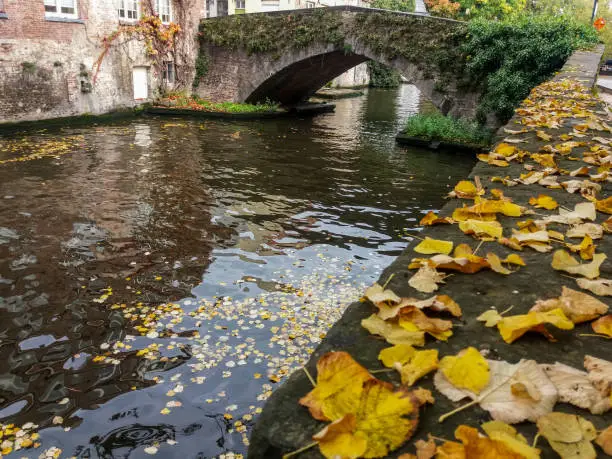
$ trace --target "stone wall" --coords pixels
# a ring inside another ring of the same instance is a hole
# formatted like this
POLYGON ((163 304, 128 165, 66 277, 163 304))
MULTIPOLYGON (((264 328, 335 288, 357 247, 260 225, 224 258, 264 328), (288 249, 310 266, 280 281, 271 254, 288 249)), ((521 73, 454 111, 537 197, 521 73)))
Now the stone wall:
POLYGON ((331 83, 331 87, 336 88, 348 88, 368 86, 370 82, 370 77, 367 65, 368 64, 364 63, 356 66, 339 76, 333 79, 331 83))
MULTIPOLYGON (((98 114, 133 107, 150 99, 159 83, 159 77, 153 70, 141 43, 134 41, 125 43, 109 51, 94 82, 94 64, 102 52, 101 39, 119 28, 120 24, 114 0, 78 0, 78 19, 46 18, 42 0, 4 0, 5 18, 0 19, 0 123, 37 120, 85 114, 98 114), (132 71, 137 66, 148 67, 149 99, 135 101, 133 95, 132 71)), ((197 24, 203 13, 204 0, 191 0, 188 24, 183 28, 190 63, 195 61, 195 36, 197 24)))

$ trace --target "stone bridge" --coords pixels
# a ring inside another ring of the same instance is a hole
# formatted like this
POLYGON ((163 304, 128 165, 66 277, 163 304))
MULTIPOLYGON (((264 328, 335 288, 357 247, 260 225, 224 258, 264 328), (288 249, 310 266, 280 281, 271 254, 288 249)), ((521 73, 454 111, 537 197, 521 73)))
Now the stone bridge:
POLYGON ((199 34, 200 48, 196 67, 195 94, 212 101, 257 102, 269 100, 291 105, 304 101, 332 79, 358 64, 370 60, 377 61, 396 69, 413 84, 444 113, 473 117, 481 91, 479 82, 470 82, 465 73, 465 58, 460 49, 468 31, 464 22, 428 16, 375 9, 345 6, 228 16, 208 19, 201 21, 199 34))

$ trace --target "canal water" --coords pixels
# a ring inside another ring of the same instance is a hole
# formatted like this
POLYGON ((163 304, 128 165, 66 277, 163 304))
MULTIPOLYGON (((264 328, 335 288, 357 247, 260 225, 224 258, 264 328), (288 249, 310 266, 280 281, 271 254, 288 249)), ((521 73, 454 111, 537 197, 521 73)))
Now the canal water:
POLYGON ((247 449, 249 434, 269 394, 295 369, 300 367, 347 305, 356 300, 402 250, 424 214, 441 207, 448 189, 474 166, 470 156, 396 147, 394 137, 406 117, 420 109, 416 88, 406 85, 397 90, 372 90, 364 97, 337 101, 336 112, 312 118, 238 122, 146 117, 95 125, 32 130, 0 137, 0 422, 4 431, 2 447, 5 454, 20 444, 36 446, 9 453, 8 457, 30 457, 129 458, 151 457, 178 458, 240 457, 247 449))

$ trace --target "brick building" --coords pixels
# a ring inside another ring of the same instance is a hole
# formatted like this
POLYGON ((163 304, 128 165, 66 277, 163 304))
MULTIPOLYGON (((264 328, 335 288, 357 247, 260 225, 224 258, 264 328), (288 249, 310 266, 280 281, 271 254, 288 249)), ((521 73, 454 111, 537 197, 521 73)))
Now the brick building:
POLYGON ((172 85, 176 77, 178 67, 183 73, 183 81, 191 79, 184 74, 192 73, 195 60, 197 26, 200 18, 205 17, 205 0, 0 0, 0 123, 51 118, 91 113, 98 114, 132 106, 151 99, 162 82, 172 85), (98 72, 95 65, 103 50, 102 39, 123 27, 136 23, 143 13, 142 7, 152 7, 163 23, 178 22, 181 27, 180 40, 181 56, 168 55, 162 70, 153 66, 145 51, 143 43, 136 40, 119 40, 117 46, 113 46, 104 58, 98 72))

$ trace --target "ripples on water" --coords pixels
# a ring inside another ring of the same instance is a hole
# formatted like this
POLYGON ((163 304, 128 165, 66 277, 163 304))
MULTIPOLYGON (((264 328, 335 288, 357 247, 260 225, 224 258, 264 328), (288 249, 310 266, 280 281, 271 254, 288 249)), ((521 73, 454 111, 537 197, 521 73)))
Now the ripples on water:
POLYGON ((415 228, 424 212, 441 207, 448 186, 469 172, 473 161, 465 156, 398 148, 393 141, 403 119, 419 107, 414 87, 405 85, 398 91, 371 91, 367 97, 338 101, 336 113, 312 118, 239 123, 188 119, 142 118, 105 125, 30 132, 0 139, 0 160, 40 152, 42 144, 73 137, 69 154, 0 166, 0 423, 39 424, 41 447, 15 453, 14 457, 35 457, 52 446, 62 449, 61 457, 101 458, 146 457, 155 450, 162 457, 202 458, 245 453, 249 431, 271 390, 305 359, 342 312, 405 246, 404 228, 415 228))

